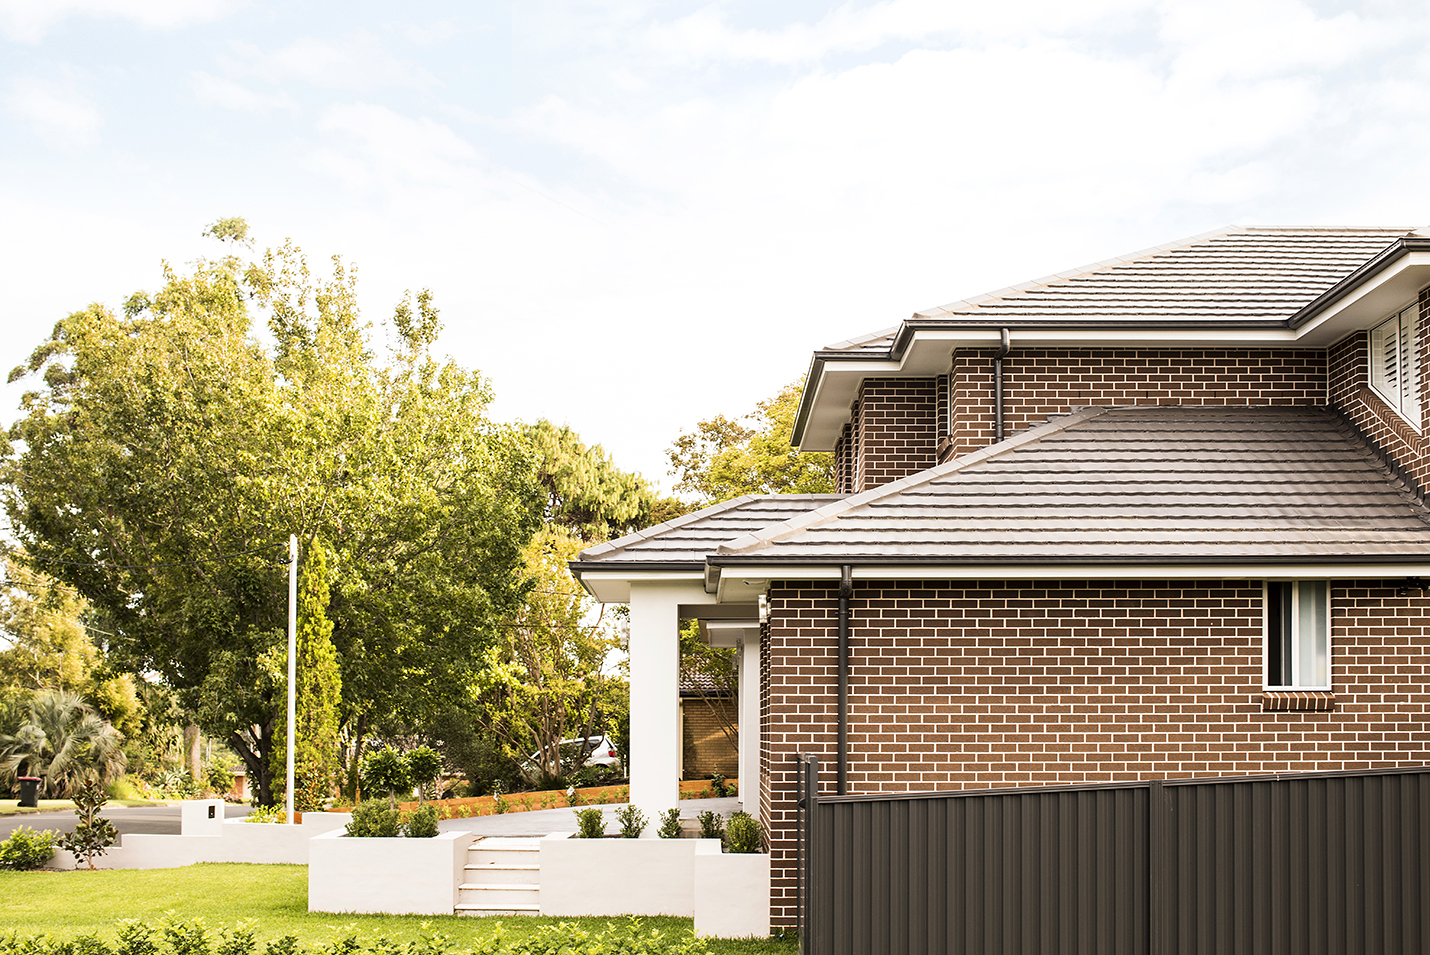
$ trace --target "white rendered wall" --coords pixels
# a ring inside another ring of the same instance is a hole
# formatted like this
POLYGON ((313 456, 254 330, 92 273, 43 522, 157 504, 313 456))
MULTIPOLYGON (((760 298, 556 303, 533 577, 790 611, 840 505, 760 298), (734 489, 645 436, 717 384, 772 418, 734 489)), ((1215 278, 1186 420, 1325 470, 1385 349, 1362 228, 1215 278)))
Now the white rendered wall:
POLYGON ((338 830, 314 837, 311 841, 308 879, 310 912, 453 915, 473 833, 464 831, 440 832, 436 838, 353 838, 338 830))
POLYGON ((650 823, 645 835, 654 837, 659 813, 678 805, 681 753, 679 701, 679 662, 678 607, 695 595, 705 598, 703 585, 680 582, 631 582, 629 657, 630 669, 630 802, 643 812, 650 823))
MULTIPOLYGON (((563 833, 545 837, 540 844, 540 910, 542 915, 569 916, 666 915, 692 917, 696 911, 694 858, 697 848, 703 845, 720 851, 719 840, 671 839, 578 839, 563 833)), ((761 902, 768 909, 768 892, 761 902)))
POLYGON ((758 812, 760 716, 760 647, 757 636, 751 637, 748 633, 741 646, 738 673, 738 754, 739 796, 744 810, 754 813, 758 812))
POLYGON ((762 853, 746 854, 723 853, 717 840, 701 840, 694 856, 694 931, 700 937, 735 938, 753 937, 768 938, 770 931, 770 856, 762 853))

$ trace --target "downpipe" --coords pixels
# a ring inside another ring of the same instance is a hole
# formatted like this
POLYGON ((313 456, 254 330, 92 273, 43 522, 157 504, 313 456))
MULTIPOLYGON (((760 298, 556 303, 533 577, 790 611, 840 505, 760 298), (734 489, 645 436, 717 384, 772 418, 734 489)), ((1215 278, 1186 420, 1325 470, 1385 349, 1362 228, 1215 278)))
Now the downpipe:
POLYGON ((842 565, 841 571, 838 612, 838 645, 837 668, 838 680, 837 703, 837 765, 836 790, 839 795, 847 794, 848 728, 849 621, 850 599, 852 595, 852 565, 842 565))
POLYGON ((994 376, 995 443, 1003 442, 1005 435, 1003 387, 1003 361, 1010 349, 1010 333, 1007 327, 1000 329, 1001 343, 995 355, 993 368, 994 376))

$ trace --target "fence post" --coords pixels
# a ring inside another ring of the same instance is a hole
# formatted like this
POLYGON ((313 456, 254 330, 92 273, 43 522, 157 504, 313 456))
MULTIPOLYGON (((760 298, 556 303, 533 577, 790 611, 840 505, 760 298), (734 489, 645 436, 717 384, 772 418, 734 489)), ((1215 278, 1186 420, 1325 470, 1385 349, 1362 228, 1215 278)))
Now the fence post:
POLYGON ((798 912, 797 925, 799 944, 799 955, 812 955, 817 949, 810 938, 812 922, 810 917, 812 876, 812 835, 818 796, 818 758, 807 755, 798 755, 797 759, 797 807, 798 813, 797 872, 798 912))
POLYGON ((1166 907, 1166 893, 1168 889, 1166 875, 1166 840, 1170 837, 1166 831, 1166 811, 1164 787, 1161 779, 1154 779, 1149 782, 1148 840, 1149 858, 1148 863, 1149 955, 1163 955, 1167 952, 1165 920, 1167 916, 1166 907))

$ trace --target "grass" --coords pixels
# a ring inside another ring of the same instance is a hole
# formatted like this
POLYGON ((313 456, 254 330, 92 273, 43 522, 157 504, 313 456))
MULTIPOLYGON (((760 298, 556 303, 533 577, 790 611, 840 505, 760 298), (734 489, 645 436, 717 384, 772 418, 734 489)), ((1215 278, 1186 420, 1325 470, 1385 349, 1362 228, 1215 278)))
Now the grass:
MULTIPOLYGON (((542 926, 566 920, 597 930, 612 920, 604 918, 493 917, 352 915, 307 912, 307 867, 291 865, 199 864, 178 869, 77 871, 73 872, 0 872, 0 931, 14 930, 24 935, 50 934, 63 939, 94 932, 113 945, 115 922, 134 917, 154 925, 169 911, 184 919, 202 918, 211 930, 244 919, 256 919, 259 942, 292 934, 306 946, 333 939, 337 931, 351 925, 369 937, 384 936, 404 944, 417 939, 424 928, 451 936, 456 954, 489 935, 500 921, 512 942, 542 926)), ((710 939, 709 952, 722 955, 794 955, 798 947, 791 941, 710 939)), ((665 931, 690 932, 692 919, 650 916, 642 924, 665 931)))

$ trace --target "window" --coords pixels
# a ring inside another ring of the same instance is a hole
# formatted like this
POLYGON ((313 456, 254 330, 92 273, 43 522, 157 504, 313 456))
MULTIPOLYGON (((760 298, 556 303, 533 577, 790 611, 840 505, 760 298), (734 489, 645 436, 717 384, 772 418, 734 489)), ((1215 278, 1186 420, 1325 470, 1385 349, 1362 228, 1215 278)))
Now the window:
POLYGON ((1419 311, 1418 305, 1411 305, 1373 329, 1370 335, 1370 382, 1375 391, 1389 404, 1416 427, 1420 425, 1417 327, 1419 311))
POLYGON ((1329 585, 1327 581, 1271 581, 1266 584, 1266 664, 1265 685, 1266 689, 1330 689, 1330 666, 1329 585))

